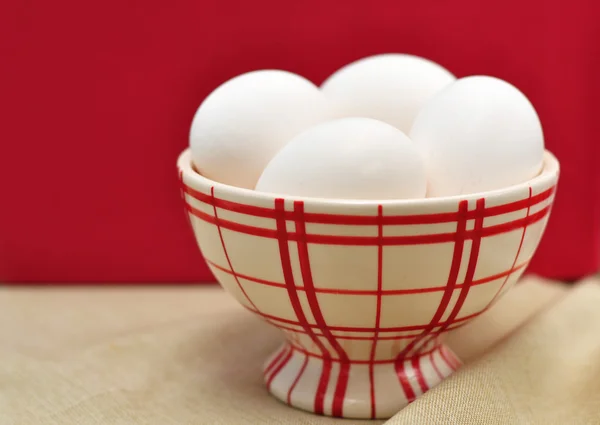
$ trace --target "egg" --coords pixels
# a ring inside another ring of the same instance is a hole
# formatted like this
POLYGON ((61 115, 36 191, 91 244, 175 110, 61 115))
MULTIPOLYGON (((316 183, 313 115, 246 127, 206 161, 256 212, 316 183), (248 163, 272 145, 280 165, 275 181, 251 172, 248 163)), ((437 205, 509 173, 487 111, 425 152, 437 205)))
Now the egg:
POLYGON ((263 169, 279 149, 300 132, 309 127, 331 117, 330 103, 315 85, 303 77, 282 70, 261 70, 240 75, 226 82, 213 91, 200 105, 193 119, 190 131, 189 140, 193 163, 199 173, 208 178, 225 184, 253 189, 263 169))
POLYGON ((529 180, 541 171, 544 151, 544 139, 541 123, 533 106, 524 94, 507 82, 490 76, 473 76, 460 79, 431 99, 423 108, 415 120, 410 137, 422 153, 425 160, 428 176, 428 197, 468 194, 503 188, 529 180))
POLYGON ((404 54, 384 54, 364 58, 343 67, 328 78, 321 86, 323 93, 334 102, 343 117, 356 116, 369 117, 383 121, 407 133, 410 131, 414 118, 427 100, 456 79, 449 71, 434 62, 420 57, 404 54))
POLYGON ((406 135, 395 127, 380 121, 368 118, 357 117, 336 119, 316 125, 296 136, 277 153, 264 170, 256 186, 257 191, 296 196, 337 199, 374 200, 422 198, 426 195, 426 179, 424 163, 416 147, 406 135))

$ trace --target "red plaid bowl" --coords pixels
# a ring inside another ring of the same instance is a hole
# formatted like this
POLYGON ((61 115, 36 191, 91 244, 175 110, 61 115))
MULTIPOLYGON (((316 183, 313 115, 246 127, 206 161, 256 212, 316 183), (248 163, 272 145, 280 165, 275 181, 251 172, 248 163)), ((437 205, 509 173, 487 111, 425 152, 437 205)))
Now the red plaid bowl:
POLYGON ((193 231, 206 262, 222 286, 243 306, 284 332, 286 341, 265 364, 264 373, 267 388, 276 397, 293 406, 320 414, 358 418, 388 418, 458 368, 460 361, 440 342, 443 335, 483 313, 518 280, 533 256, 547 225, 559 173, 558 160, 547 151, 542 172, 530 181, 500 190, 462 196, 378 202, 304 198, 267 194, 225 185, 206 179, 194 170, 188 149, 178 159, 183 197, 193 231))

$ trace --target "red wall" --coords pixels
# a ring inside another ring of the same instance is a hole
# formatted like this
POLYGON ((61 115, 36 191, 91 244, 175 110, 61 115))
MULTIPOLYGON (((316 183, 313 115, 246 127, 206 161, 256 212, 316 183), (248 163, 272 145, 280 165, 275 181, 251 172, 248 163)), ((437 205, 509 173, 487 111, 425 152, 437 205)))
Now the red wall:
POLYGON ((491 73, 520 87, 537 107, 545 129, 548 147, 558 155, 563 167, 557 201, 545 239, 530 270, 556 277, 574 277, 594 271, 600 258, 597 239, 600 207, 598 160, 600 77, 600 13, 594 1, 410 1, 200 1, 81 1, 5 0, 0 6, 0 88, 2 121, 0 127, 0 281, 95 281, 193 281, 209 278, 184 217, 175 170, 176 155, 186 147, 189 124, 199 103, 215 86, 239 73, 262 68, 281 68, 299 73, 318 83, 341 65, 366 55, 384 52, 406 52, 432 58, 459 76, 491 73))

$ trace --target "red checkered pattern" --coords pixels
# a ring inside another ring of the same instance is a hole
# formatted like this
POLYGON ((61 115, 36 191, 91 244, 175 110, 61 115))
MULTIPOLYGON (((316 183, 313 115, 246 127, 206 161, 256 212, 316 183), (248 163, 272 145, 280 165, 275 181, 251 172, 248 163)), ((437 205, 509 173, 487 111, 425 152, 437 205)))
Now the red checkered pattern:
MULTIPOLYGON (((182 189, 190 219, 205 258, 218 280, 248 309, 286 333, 290 344, 275 356, 265 370, 268 387, 295 352, 306 355, 287 396, 289 401, 310 357, 322 359, 324 366, 315 397, 314 412, 323 413, 325 409, 325 394, 332 378, 332 364, 339 364, 330 414, 341 417, 350 368, 354 365, 369 365, 371 373, 372 416, 376 418, 373 369, 378 364, 393 363, 407 400, 415 399, 415 392, 404 375, 407 362, 411 362, 423 393, 428 388, 426 381, 419 373, 419 357, 430 355, 439 347, 438 337, 486 311, 525 269, 543 233, 554 195, 554 186, 542 188, 537 194, 531 187, 523 189, 520 199, 497 196, 490 199, 466 199, 436 204, 403 204, 401 211, 394 203, 370 204, 329 204, 262 197, 250 198, 246 204, 227 191, 217 194, 214 186, 201 191, 182 184, 182 189)), ((440 359, 451 369, 457 368, 457 360, 441 349, 440 359)))

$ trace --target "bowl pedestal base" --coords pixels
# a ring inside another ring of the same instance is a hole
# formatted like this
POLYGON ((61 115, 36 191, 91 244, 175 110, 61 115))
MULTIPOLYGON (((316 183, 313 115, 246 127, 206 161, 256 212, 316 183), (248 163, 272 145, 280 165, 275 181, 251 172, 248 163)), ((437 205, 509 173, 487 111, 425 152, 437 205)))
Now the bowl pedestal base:
POLYGON ((422 394, 439 383, 460 366, 460 361, 445 345, 438 345, 432 349, 403 359, 375 360, 350 360, 346 362, 316 356, 286 342, 265 362, 264 375, 267 388, 276 398, 294 407, 318 414, 349 418, 376 418, 383 419, 391 417, 422 394))

